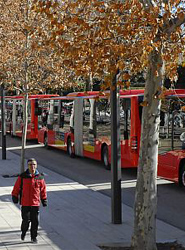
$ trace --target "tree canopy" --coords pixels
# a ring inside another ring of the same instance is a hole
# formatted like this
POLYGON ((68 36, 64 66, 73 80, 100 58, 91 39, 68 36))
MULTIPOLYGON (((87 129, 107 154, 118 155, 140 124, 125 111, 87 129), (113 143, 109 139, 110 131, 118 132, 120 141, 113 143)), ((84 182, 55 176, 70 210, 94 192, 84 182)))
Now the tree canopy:
POLYGON ((39 41, 38 37, 33 35, 33 32, 35 25, 40 25, 44 23, 44 19, 32 10, 31 12, 31 3, 27 0, 21 1, 3 0, 0 4, 0 15, 1 27, 0 32, 1 40, 0 53, 1 57, 0 66, 1 78, 6 85, 7 88, 11 90, 15 89, 24 93, 26 90, 30 93, 36 93, 45 91, 45 89, 49 87, 52 82, 53 84, 52 88, 57 88, 64 84, 66 77, 63 76, 63 69, 58 61, 52 57, 53 52, 51 48, 44 48, 39 46, 39 41))
POLYGON ((184 45, 184 5, 179 1, 158 1, 154 2, 134 0, 124 1, 99 1, 95 0, 89 1, 85 0, 81 1, 42 1, 36 0, 32 9, 38 13, 44 15, 49 21, 47 28, 45 26, 39 27, 44 35, 44 44, 56 49, 56 53, 60 56, 63 66, 75 72, 75 75, 86 75, 90 74, 104 79, 105 85, 109 85, 113 75, 114 75, 118 68, 120 72, 120 85, 130 84, 130 77, 142 71, 146 72, 149 62, 149 55, 152 50, 162 48, 162 59, 165 64, 165 75, 172 80, 176 80, 177 76, 176 67, 185 56, 184 45))

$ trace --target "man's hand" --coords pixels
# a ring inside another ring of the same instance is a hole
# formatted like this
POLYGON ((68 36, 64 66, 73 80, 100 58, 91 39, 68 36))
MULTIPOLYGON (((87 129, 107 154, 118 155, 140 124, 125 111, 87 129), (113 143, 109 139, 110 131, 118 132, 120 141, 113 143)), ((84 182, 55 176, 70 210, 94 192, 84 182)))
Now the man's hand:
POLYGON ((46 207, 47 205, 47 199, 43 200, 41 200, 43 207, 46 207))
POLYGON ((18 197, 14 196, 12 196, 12 200, 14 204, 17 204, 18 202, 18 197))

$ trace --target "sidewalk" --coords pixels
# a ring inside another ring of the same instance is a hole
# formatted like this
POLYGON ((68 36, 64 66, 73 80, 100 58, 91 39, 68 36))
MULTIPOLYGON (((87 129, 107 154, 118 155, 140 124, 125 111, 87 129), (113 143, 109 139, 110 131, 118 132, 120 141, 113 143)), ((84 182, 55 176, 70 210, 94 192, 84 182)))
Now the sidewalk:
MULTIPOLYGON (((8 151, 7 154, 7 160, 0 160, 0 249, 16 250, 37 249, 41 249, 48 250, 52 249, 69 250, 100 250, 99 245, 130 245, 133 228, 133 210, 129 207, 123 204, 122 208, 123 216, 122 214, 123 222, 121 225, 115 225, 111 223, 111 199, 104 195, 45 168, 39 165, 38 167, 39 171, 45 173, 45 179, 47 184, 48 200, 48 207, 44 208, 41 205, 40 214, 40 225, 38 235, 38 244, 32 244, 30 241, 30 233, 27 233, 24 243, 20 239, 20 226, 21 222, 20 209, 19 205, 13 205, 11 198, 11 193, 16 177, 4 178, 3 175, 13 175, 19 173, 20 161, 20 157, 8 151)), ((185 246, 185 232, 169 225, 157 219, 157 242, 171 242, 176 240, 181 244, 185 246)))

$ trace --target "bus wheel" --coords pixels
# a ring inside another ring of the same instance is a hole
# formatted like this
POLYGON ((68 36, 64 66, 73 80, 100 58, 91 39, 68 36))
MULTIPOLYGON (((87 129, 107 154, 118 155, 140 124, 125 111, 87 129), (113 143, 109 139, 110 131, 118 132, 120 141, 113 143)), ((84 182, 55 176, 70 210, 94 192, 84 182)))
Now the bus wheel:
POLYGON ((48 142, 48 138, 47 134, 45 134, 44 139, 44 147, 48 149, 49 149, 48 142))
POLYGON ((67 152, 69 155, 69 156, 73 158, 75 155, 73 151, 72 144, 70 136, 67 141, 67 152))
POLYGON ((110 170, 111 168, 111 166, 109 162, 108 151, 108 147, 106 146, 104 146, 102 150, 102 160, 105 167, 105 169, 110 170))
POLYGON ((179 178, 179 186, 181 187, 185 187, 185 164, 184 162, 180 169, 179 178))

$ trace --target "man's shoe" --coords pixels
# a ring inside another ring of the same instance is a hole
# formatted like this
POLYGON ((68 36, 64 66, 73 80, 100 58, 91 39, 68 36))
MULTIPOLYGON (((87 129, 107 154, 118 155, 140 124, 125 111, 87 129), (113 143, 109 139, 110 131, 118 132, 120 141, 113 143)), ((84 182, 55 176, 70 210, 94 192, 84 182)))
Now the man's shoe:
POLYGON ((37 244, 38 242, 36 238, 32 238, 34 239, 31 239, 32 243, 33 243, 37 244))
POLYGON ((23 233, 21 235, 21 240, 24 241, 25 237, 25 235, 27 234, 23 233))

